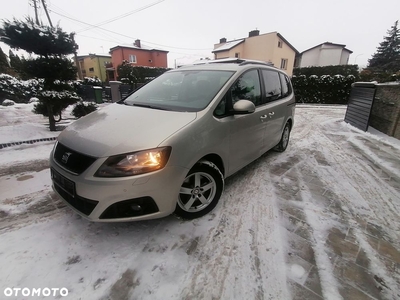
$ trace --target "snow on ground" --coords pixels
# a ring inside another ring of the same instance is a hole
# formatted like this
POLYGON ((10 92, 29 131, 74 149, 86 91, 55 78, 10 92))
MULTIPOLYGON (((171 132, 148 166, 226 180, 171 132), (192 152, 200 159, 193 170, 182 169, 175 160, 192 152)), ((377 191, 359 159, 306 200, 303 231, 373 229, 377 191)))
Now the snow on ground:
MULTIPOLYGON (((5 288, 67 288, 70 294, 64 299, 400 299, 400 293, 400 244, 400 175, 400 143, 372 129, 365 133, 343 122, 346 107, 301 105, 296 108, 295 124, 289 147, 285 153, 269 152, 243 170, 226 180, 226 189, 217 208, 207 216, 193 221, 182 221, 172 216, 162 219, 142 222, 110 224, 92 223, 80 218, 52 193, 48 165, 48 157, 54 142, 8 147, 0 150, 0 299, 5 288)), ((32 105, 17 104, 13 107, 0 107, 0 143, 55 136, 46 129, 46 119, 31 113, 32 105)))

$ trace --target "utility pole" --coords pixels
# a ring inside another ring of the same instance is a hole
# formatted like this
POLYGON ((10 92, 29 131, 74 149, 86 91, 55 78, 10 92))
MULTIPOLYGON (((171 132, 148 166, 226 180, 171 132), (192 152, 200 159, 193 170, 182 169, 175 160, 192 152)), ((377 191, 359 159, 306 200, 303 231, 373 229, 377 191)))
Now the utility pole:
POLYGON ((40 25, 38 15, 38 10, 37 3, 36 1, 38 0, 32 0, 34 5, 35 14, 36 24, 39 25, 40 25))
MULTIPOLYGON (((82 80, 82 74, 79 62, 78 60, 76 51, 75 50, 74 57, 75 63, 77 68, 78 78, 82 80)), ((43 7, 45 11, 47 18, 51 27, 53 27, 53 25, 50 18, 45 1, 46 0, 41 0, 43 7)), ((35 8, 35 15, 36 13, 37 22, 39 25, 38 21, 36 5, 36 2, 37 0, 33 0, 35 8)), ((39 2, 40 0, 38 0, 39 2)))
POLYGON ((41 0, 43 5, 43 7, 47 16, 50 26, 53 27, 49 14, 47 8, 46 4, 44 0, 41 0))

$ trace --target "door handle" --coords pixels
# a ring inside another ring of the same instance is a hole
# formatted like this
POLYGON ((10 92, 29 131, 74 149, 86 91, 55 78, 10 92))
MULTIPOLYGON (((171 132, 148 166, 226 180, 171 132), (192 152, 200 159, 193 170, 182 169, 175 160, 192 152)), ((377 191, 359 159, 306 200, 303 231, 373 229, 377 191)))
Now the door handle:
POLYGON ((273 116, 274 114, 274 112, 272 112, 268 113, 269 116, 273 116))
POLYGON ((260 116, 260 119, 262 120, 267 118, 267 115, 264 115, 260 116))

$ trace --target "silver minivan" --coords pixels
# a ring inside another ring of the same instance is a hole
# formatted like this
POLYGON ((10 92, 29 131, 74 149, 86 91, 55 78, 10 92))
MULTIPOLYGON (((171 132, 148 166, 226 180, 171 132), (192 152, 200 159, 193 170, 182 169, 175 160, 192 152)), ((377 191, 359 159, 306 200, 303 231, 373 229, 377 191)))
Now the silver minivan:
POLYGON ((50 157, 51 174, 54 190, 80 215, 94 221, 108 222, 142 220, 160 218, 174 213, 185 219, 198 218, 208 213, 217 205, 224 188, 224 180, 271 149, 282 151, 286 150, 294 120, 295 98, 289 77, 283 72, 262 62, 235 59, 222 63, 218 60, 201 65, 188 66, 166 72, 118 103, 111 104, 78 120, 66 128, 59 136, 50 157))

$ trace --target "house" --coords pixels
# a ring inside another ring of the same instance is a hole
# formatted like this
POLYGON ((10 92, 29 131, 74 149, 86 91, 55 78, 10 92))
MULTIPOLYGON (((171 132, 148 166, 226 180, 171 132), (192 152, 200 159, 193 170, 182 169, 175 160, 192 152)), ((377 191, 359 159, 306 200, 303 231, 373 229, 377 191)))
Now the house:
POLYGON ((137 39, 132 46, 122 46, 118 45, 110 49, 111 59, 111 64, 107 64, 107 75, 110 80, 116 80, 118 76, 117 71, 118 66, 122 64, 123 61, 128 61, 131 65, 136 66, 156 67, 163 68, 167 68, 167 57, 168 51, 153 48, 142 45, 140 40, 137 39))
POLYGON ((103 55, 89 54, 87 55, 80 55, 76 57, 77 63, 79 64, 79 68, 78 72, 81 72, 77 76, 81 79, 84 77, 97 77, 103 82, 107 81, 106 70, 106 64, 111 63, 111 55, 103 55))
POLYGON ((230 58, 234 57, 238 58, 259 60, 272 63, 274 66, 286 71, 287 74, 291 76, 293 70, 295 58, 299 53, 279 32, 272 32, 260 35, 258 30, 249 31, 249 37, 229 41, 225 38, 220 39, 219 43, 214 45, 214 49, 213 51, 215 59, 230 58))
POLYGON ((354 52, 346 48, 346 45, 341 44, 337 44, 329 42, 325 42, 304 51, 299 54, 297 58, 297 62, 296 67, 322 66, 337 65, 346 65, 349 61, 349 56, 354 52))

